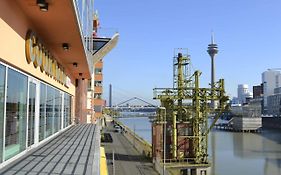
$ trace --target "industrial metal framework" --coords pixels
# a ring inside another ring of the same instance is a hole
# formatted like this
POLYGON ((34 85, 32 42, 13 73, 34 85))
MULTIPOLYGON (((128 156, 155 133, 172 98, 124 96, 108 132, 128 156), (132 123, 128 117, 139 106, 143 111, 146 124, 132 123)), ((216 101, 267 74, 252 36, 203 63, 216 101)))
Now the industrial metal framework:
POLYGON ((176 50, 173 62, 174 73, 173 88, 157 88, 153 89, 154 93, 154 99, 160 99, 161 105, 157 113, 157 116, 153 122, 153 133, 157 138, 157 134, 161 134, 162 143, 157 143, 156 139, 152 141, 154 153, 152 158, 160 160, 168 165, 167 162, 173 162, 169 167, 178 167, 179 162, 182 164, 181 168, 195 167, 202 166, 206 167, 210 166, 208 159, 208 155, 207 151, 208 145, 208 134, 223 111, 226 109, 228 98, 225 94, 224 81, 225 80, 221 79, 209 88, 201 88, 199 79, 201 74, 198 70, 191 74, 190 63, 190 57, 187 53, 187 50, 176 50), (208 116, 211 112, 217 114, 212 124, 208 127, 208 116), (215 109, 211 104, 212 101, 217 101, 218 105, 215 109), (155 152, 162 150, 158 154, 155 152), (166 145, 162 147, 161 144, 166 145))

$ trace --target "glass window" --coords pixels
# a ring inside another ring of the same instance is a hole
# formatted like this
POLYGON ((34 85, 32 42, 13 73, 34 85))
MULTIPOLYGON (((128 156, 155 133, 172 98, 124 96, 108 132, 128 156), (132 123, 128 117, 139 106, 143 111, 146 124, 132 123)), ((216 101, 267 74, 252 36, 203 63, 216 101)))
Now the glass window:
POLYGON ((29 96, 28 115, 28 146, 30 146, 34 144, 34 127, 35 121, 35 104, 36 88, 36 84, 35 84, 31 82, 29 84, 29 96))
POLYGON ((102 74, 102 69, 100 68, 95 68, 95 74, 102 74))
POLYGON ((62 99, 61 94, 58 90, 55 90, 55 113, 54 120, 55 118, 54 127, 55 132, 58 132, 60 130, 61 126, 61 109, 62 105, 60 104, 62 103, 61 100, 62 102, 61 97, 62 99))
POLYGON ((26 149, 26 135, 27 113, 27 77, 11 69, 8 69, 8 76, 7 91, 6 114, 6 124, 5 147, 5 160, 10 158, 22 151, 26 149))
POLYGON ((40 86, 40 118, 39 135, 39 141, 42 141, 45 137, 46 139, 46 131, 45 133, 46 129, 46 85, 41 83, 40 86))
POLYGON ((94 107, 94 111, 97 112, 102 112, 102 106, 100 105, 95 105, 94 107))
POLYGON ((64 127, 66 127, 70 125, 71 123, 71 96, 69 94, 65 93, 64 96, 64 127))
POLYGON ((92 85, 91 81, 92 83, 91 79, 88 79, 88 83, 87 86, 88 90, 91 90, 92 85))
POLYGON ((72 123, 71 116, 72 102, 72 98, 69 94, 68 98, 69 96, 68 101, 68 107, 69 105, 68 110, 68 125, 71 125, 72 123))
POLYGON ((4 138, 3 134, 4 118, 4 108, 5 86, 5 67, 2 65, 0 65, 0 163, 2 162, 3 148, 3 136, 4 138))
POLYGON ((68 124, 69 116, 68 118, 69 115, 68 111, 69 107, 68 105, 69 101, 69 95, 65 93, 64 96, 64 127, 67 127, 68 125, 68 124))
POLYGON ((94 84, 94 86, 98 87, 102 87, 102 81, 95 81, 94 84))
POLYGON ((95 93, 94 96, 95 99, 101 99, 102 98, 102 94, 100 93, 95 93))
POLYGON ((50 136, 53 132, 54 120, 54 107, 55 97, 54 99, 55 95, 54 88, 53 88, 49 86, 47 86, 47 94, 46 111, 46 137, 50 136))

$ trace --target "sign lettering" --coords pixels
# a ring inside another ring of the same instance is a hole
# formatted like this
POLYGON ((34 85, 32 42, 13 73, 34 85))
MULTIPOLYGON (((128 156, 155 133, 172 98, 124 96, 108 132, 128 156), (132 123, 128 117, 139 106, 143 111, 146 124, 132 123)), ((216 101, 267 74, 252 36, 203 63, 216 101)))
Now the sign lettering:
POLYGON ((59 65, 56 60, 52 57, 50 53, 45 47, 41 41, 38 38, 35 33, 30 30, 29 30, 26 35, 26 41, 25 45, 26 59, 29 65, 32 62, 35 68, 40 67, 41 72, 45 72, 48 75, 52 77, 59 82, 64 85, 66 85, 66 79, 67 77, 63 71, 63 70, 59 65))

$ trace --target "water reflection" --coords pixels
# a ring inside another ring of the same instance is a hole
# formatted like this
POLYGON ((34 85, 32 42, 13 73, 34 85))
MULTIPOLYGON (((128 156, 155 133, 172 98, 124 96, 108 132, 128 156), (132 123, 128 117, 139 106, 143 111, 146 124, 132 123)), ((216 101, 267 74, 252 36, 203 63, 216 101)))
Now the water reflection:
MULTIPOLYGON (((212 174, 217 175, 281 175, 281 131, 272 130, 268 130, 261 133, 240 133, 220 131, 212 131, 209 137, 209 152, 210 158, 213 163, 212 174)), ((127 119, 121 119, 123 123, 132 129, 135 126, 136 133, 151 143, 151 124, 147 118, 129 118, 127 119)))
POLYGON ((265 131, 262 133, 237 133, 218 131, 213 131, 210 136, 211 144, 211 150, 212 159, 214 163, 213 174, 218 175, 228 174, 233 175, 237 174, 258 175, 281 175, 281 135, 280 131, 265 131))

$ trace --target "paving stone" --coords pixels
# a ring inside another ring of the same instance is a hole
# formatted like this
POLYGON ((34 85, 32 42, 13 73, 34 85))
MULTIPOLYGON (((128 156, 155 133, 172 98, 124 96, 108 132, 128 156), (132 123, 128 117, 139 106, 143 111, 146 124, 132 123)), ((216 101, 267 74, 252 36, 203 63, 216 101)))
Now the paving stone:
POLYGON ((51 171, 56 165, 55 163, 49 162, 50 163, 46 164, 46 167, 41 171, 43 172, 47 172, 47 173, 51 171))
POLYGON ((78 161, 79 164, 86 164, 87 162, 87 156, 80 156, 79 160, 78 161))
POLYGON ((72 172, 74 168, 75 164, 67 164, 67 165, 64 170, 63 173, 70 174, 72 174, 72 172))
POLYGON ((11 171, 8 171, 2 175, 15 175, 17 171, 9 170, 11 171))
POLYGON ((61 174, 63 172, 64 168, 64 167, 66 164, 61 163, 59 164, 55 167, 55 168, 52 173, 56 173, 61 174))
POLYGON ((49 163, 50 162, 43 162, 41 161, 40 163, 35 166, 32 170, 35 171, 40 172, 45 166, 45 165, 49 163))
POLYGON ((83 172, 91 172, 93 163, 93 157, 94 153, 92 153, 96 139, 93 139, 93 134, 95 131, 95 125, 89 124, 83 124, 74 126, 70 129, 60 134, 43 145, 34 152, 30 154, 25 155, 22 159, 20 159, 9 167, 9 165, 1 170, 0 169, 0 174, 10 175, 11 174, 15 174, 19 175, 24 174, 31 174, 29 175, 37 174, 41 175, 50 174, 66 174, 64 175, 73 174, 83 174, 83 172))
POLYGON ((83 174, 85 167, 85 165, 77 165, 75 169, 74 174, 80 175, 83 174))

